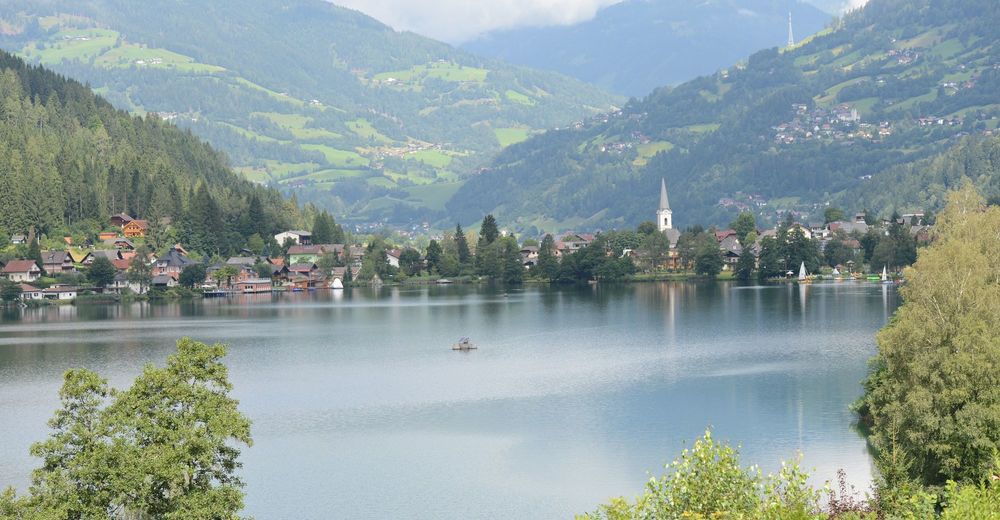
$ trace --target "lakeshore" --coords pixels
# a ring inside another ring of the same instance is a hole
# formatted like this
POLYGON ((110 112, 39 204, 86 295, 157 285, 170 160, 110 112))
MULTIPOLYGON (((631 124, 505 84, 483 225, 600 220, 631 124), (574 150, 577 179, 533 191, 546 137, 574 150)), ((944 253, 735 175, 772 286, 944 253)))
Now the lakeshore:
POLYGON ((900 301, 894 287, 858 284, 740 286, 735 283, 660 282, 549 287, 533 285, 507 290, 472 284, 384 287, 116 305, 54 306, 1 312, 0 413, 13 419, 0 428, 0 478, 24 490, 28 469, 38 463, 26 453, 30 443, 43 437, 63 370, 81 365, 110 375, 112 385, 124 385, 149 362, 162 363, 179 335, 231 344, 228 363, 238 399, 254 425, 254 446, 245 451, 246 513, 262 518, 295 516, 309 519, 334 510, 355 518, 398 516, 465 518, 486 511, 518 518, 568 517, 614 494, 629 494, 642 485, 646 472, 656 473, 675 452, 712 425, 719 436, 744 444, 744 460, 767 468, 802 451, 819 484, 845 468, 851 483, 866 489, 872 469, 863 438, 854 432, 850 403, 857 398, 874 346, 873 333, 886 322, 900 301), (467 355, 449 348, 460 336, 468 336, 481 348, 467 355), (462 502, 443 491, 461 486, 462 502), (387 498, 379 491, 388 485, 397 490, 387 498))

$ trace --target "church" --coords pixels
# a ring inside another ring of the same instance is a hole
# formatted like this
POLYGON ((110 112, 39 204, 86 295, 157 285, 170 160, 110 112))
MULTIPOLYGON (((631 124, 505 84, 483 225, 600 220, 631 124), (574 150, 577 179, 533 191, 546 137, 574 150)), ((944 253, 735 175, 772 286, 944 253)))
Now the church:
POLYGON ((671 249, 674 249, 680 236, 680 232, 673 228, 672 215, 672 211, 670 208, 665 179, 661 179, 661 185, 659 206, 656 212, 656 220, 659 231, 666 234, 670 242, 671 249))

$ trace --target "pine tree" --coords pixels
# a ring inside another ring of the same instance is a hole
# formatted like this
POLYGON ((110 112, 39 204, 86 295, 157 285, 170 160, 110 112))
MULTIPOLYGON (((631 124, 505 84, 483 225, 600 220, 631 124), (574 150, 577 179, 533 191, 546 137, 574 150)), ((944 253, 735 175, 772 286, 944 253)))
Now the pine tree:
POLYGON ((460 224, 457 224, 454 238, 456 246, 459 264, 463 267, 467 266, 470 262, 471 258, 471 254, 469 249, 467 240, 460 224))
POLYGON ((499 236, 499 231, 496 220, 492 214, 489 214, 485 216, 481 225, 480 234, 480 242, 489 245, 494 243, 499 236))
POLYGON ((539 248, 538 259, 536 267, 538 276, 550 280, 554 280, 558 277, 559 263, 555 255, 555 243, 552 235, 546 234, 541 243, 539 248))

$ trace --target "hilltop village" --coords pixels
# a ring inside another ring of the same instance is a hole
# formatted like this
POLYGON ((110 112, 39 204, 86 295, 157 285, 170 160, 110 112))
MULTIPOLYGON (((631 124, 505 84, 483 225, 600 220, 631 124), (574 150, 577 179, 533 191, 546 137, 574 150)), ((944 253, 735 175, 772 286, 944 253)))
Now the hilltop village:
POLYGON ((655 220, 642 223, 636 229, 596 233, 567 233, 520 240, 500 229, 492 214, 485 217, 478 233, 457 229, 432 238, 423 250, 397 246, 378 236, 361 243, 346 243, 344 232, 327 214, 319 215, 314 231, 290 230, 274 235, 273 241, 250 243, 238 256, 205 259, 190 254, 180 242, 160 251, 152 251, 145 241, 150 222, 121 213, 109 218, 106 229, 81 246, 66 236, 64 248, 40 250, 38 237, 22 235, 9 237, 15 256, 2 263, 2 290, 0 296, 5 302, 74 301, 83 296, 156 296, 194 294, 209 296, 343 288, 347 286, 406 282, 439 283, 494 281, 509 284, 531 280, 547 282, 619 281, 683 276, 724 277, 748 281, 786 278, 804 268, 809 274, 846 275, 884 270, 898 271, 915 261, 917 245, 930 242, 933 216, 917 213, 876 220, 864 212, 849 217, 835 207, 826 208, 824 222, 804 223, 795 221, 791 213, 774 229, 759 229, 752 212, 743 211, 727 229, 691 227, 683 231, 675 228, 666 185, 662 180, 655 220))

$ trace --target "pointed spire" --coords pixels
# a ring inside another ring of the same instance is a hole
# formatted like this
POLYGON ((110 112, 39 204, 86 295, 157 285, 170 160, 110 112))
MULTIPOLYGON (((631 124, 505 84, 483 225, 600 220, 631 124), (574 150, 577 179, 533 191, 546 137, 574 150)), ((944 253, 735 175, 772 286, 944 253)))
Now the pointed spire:
POLYGON ((661 188, 659 208, 661 210, 668 210, 670 209, 665 181, 665 180, 661 178, 661 188))

